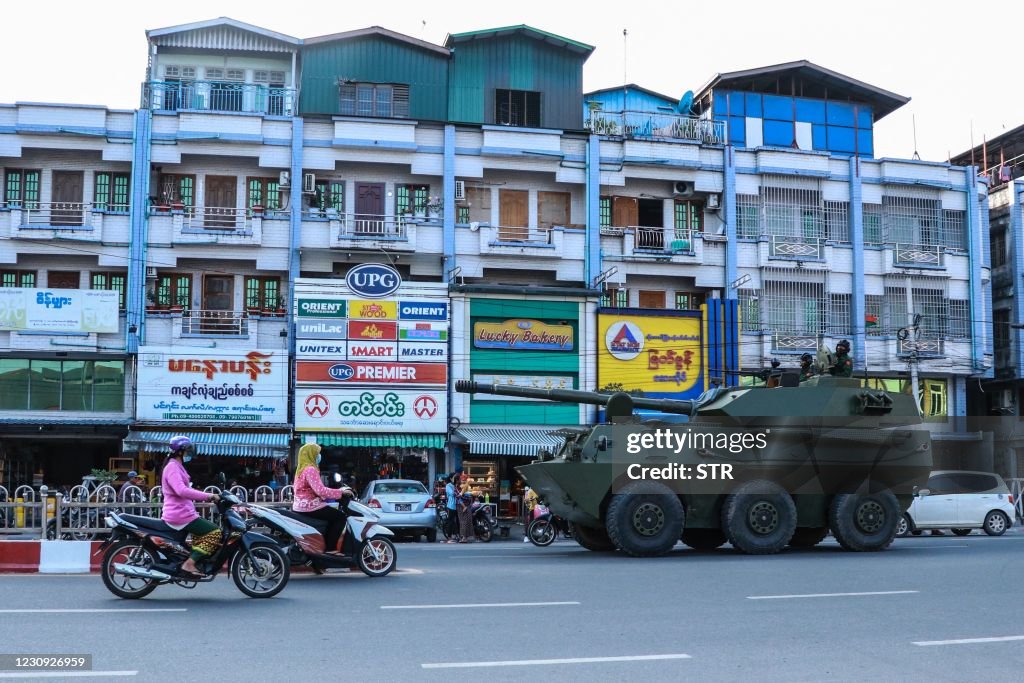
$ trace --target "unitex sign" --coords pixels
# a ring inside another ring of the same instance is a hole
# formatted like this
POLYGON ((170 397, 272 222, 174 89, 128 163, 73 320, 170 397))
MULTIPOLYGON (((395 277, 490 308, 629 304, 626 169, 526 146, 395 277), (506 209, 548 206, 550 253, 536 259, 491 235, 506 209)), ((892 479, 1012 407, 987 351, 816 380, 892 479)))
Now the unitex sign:
POLYGON ((407 363, 350 361, 340 362, 299 360, 296 364, 296 379, 297 383, 316 384, 329 384, 340 382, 351 384, 364 384, 387 383, 433 385, 445 385, 447 381, 447 365, 442 363, 407 363))

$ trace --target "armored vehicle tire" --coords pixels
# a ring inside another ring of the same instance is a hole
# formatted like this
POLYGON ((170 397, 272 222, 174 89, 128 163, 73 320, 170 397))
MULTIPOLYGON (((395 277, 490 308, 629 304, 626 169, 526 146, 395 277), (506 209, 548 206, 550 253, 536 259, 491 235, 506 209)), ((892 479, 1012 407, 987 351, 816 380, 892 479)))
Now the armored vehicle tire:
MULTIPOLYGON (((904 513, 897 525, 896 537, 903 538, 908 536, 914 532, 914 528, 913 523, 908 513, 904 513)), ((919 531, 914 535, 920 535, 919 531)))
POLYGON ((887 548, 895 538, 902 514, 897 499, 891 491, 886 490, 874 493, 839 494, 834 497, 829 512, 830 527, 836 539, 844 549, 852 551, 877 551, 887 548))
POLYGON ((951 529, 952 533, 957 536, 966 536, 971 533, 972 529, 954 528, 956 529, 951 529))
POLYGON ((718 548, 727 542, 727 538, 724 532, 718 529, 685 529, 682 534, 681 540, 686 545, 695 550, 704 551, 710 551, 718 548))
POLYGON ((789 543, 796 529, 797 512, 795 504, 790 495, 779 485, 767 480, 754 480, 740 485, 727 497, 722 509, 722 526, 730 543, 739 550, 747 554, 770 554, 779 552, 789 543))
POLYGON ((795 548, 812 548, 822 541, 828 535, 828 527, 804 527, 802 528, 797 528, 789 542, 789 546, 795 548))
POLYGON ((615 547, 609 538, 607 532, 603 529, 578 525, 574 525, 573 532, 573 537, 580 546, 588 550, 598 552, 606 552, 615 550, 615 547))
POLYGON ((668 552, 681 537, 685 519, 684 509, 678 497, 665 485, 654 482, 635 481, 627 485, 617 494, 613 496, 606 513, 606 528, 610 539, 616 547, 629 555, 638 557, 663 555, 668 552))

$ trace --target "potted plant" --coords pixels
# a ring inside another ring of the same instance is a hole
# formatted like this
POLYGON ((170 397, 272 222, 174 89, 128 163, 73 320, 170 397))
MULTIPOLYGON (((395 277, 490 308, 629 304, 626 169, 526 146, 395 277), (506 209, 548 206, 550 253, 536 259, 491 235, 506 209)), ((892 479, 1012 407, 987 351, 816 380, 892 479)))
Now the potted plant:
POLYGON ((262 218, 266 208, 259 204, 254 204, 251 208, 252 213, 254 217, 258 217, 262 218))
POLYGON ((185 207, 184 203, 180 200, 176 200, 171 203, 171 210, 175 212, 183 212, 185 207))
POLYGON ((146 292, 147 307, 147 311, 155 311, 159 309, 157 301, 156 291, 153 289, 148 289, 146 292))
POLYGON ((260 306, 255 304, 253 301, 249 301, 246 308, 247 313, 249 317, 260 315, 261 311, 263 310, 260 306))

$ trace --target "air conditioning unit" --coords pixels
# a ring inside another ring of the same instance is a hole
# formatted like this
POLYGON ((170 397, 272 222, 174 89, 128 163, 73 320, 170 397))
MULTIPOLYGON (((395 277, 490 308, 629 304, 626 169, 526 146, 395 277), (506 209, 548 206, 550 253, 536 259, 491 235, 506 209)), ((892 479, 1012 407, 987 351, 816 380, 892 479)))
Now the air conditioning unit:
POLYGON ((673 184, 673 194, 678 197, 689 197, 693 196, 695 190, 693 181, 675 181, 673 184))
POLYGON ((281 171, 279 174, 279 189, 286 189, 290 187, 290 171, 281 171))
POLYGON ((157 277, 157 267, 146 267, 146 279, 151 280, 155 280, 157 277))
POLYGON ((315 193, 316 175, 311 173, 303 174, 302 190, 304 194, 311 194, 315 193))
POLYGON ((706 208, 712 211, 716 211, 720 209, 720 195, 716 194, 710 194, 707 198, 706 204, 706 208))
POLYGON ((455 201, 465 201, 465 181, 459 180, 455 180, 455 201))

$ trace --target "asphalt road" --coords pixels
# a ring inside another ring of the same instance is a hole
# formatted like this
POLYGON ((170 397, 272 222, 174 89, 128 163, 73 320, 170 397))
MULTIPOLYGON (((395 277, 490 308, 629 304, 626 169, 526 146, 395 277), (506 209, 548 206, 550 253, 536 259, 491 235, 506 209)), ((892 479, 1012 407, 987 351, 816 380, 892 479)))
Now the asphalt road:
MULTIPOLYGON (((764 557, 743 556, 728 549, 703 554, 678 546, 670 556, 647 560, 589 552, 566 540, 544 549, 516 541, 466 545, 399 543, 399 572, 380 580, 347 571, 322 577, 297 576, 279 597, 269 600, 247 600, 225 576, 191 591, 164 586, 142 601, 122 601, 107 593, 98 576, 0 576, 0 653, 85 653, 94 655, 94 673, 119 672, 90 680, 161 681, 181 680, 262 681, 598 681, 1018 681, 1024 668, 1024 626, 1019 605, 1024 604, 1024 535, 1014 531, 1001 538, 930 536, 897 540, 888 552, 869 554, 846 553, 829 539, 816 549, 764 557)), ((77 676, 27 680, 83 680, 77 676)))

